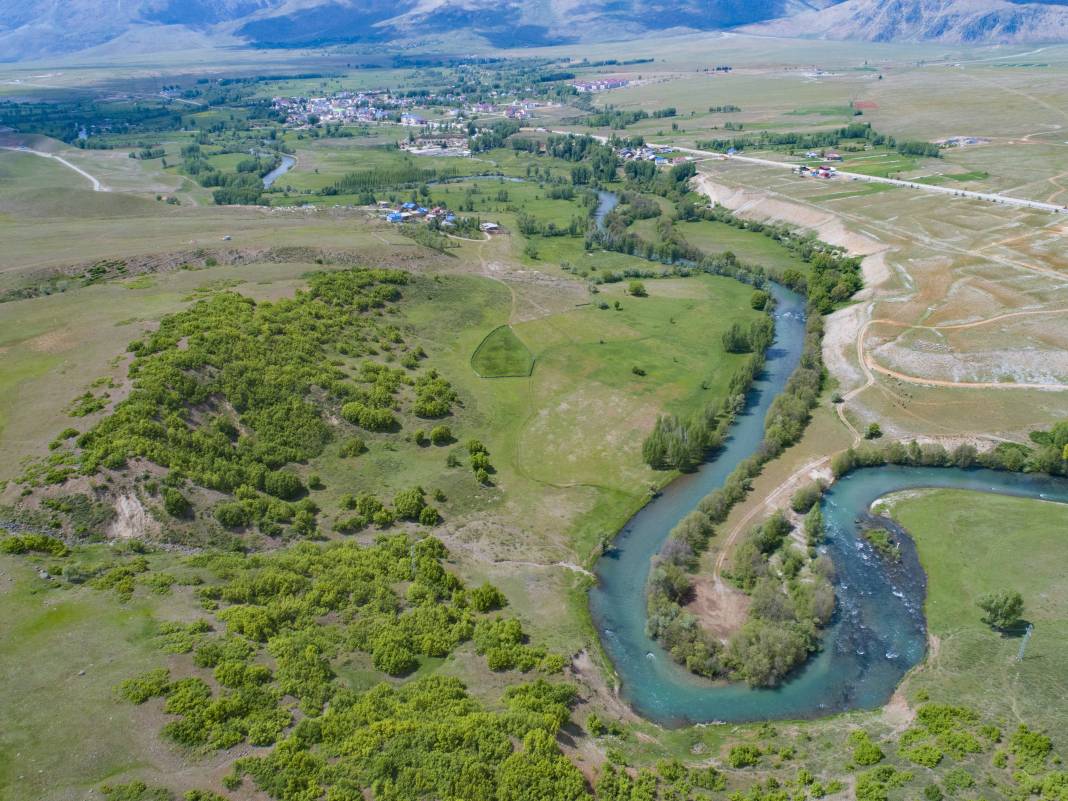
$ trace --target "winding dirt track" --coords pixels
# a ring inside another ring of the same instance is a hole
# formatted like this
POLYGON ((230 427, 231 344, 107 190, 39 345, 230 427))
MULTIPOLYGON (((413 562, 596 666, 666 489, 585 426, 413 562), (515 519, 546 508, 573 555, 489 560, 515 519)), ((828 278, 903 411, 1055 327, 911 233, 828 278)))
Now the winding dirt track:
POLYGON ((45 158, 52 159, 58 162, 81 175, 90 181, 95 192, 106 192, 111 190, 94 176, 60 156, 42 151, 34 150, 27 147, 0 146, 0 149, 15 152, 25 153, 45 158))
MULTIPOLYGON (((865 348, 864 341, 871 327, 875 325, 886 325, 899 328, 939 331, 968 329, 995 323, 1006 319, 1036 316, 1058 315, 1068 313, 1068 308, 1061 309, 1024 311, 1003 314, 992 318, 966 323, 935 326, 917 325, 889 319, 873 319, 866 322, 857 334, 857 356, 868 377, 866 384, 850 393, 850 398, 874 383, 873 371, 909 383, 930 386, 957 388, 1002 389, 1033 389, 1049 391, 1068 391, 1068 384, 1058 383, 984 382, 951 381, 908 375, 877 364, 869 351, 865 348)), ((840 403, 839 416, 856 436, 856 429, 846 421, 840 403)))

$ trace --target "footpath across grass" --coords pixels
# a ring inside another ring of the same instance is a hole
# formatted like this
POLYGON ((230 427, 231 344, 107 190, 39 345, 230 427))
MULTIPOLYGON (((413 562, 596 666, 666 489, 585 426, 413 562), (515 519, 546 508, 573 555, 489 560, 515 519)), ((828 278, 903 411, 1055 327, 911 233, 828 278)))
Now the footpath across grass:
POLYGON ((927 620, 935 639, 927 664, 906 682, 906 692, 912 701, 924 690, 934 699, 947 699, 1005 718, 1008 723, 1023 721, 1044 727, 1052 734, 1066 731, 1068 711, 1064 703, 1066 665, 1068 661, 1068 585, 1064 580, 1064 566, 1068 561, 1068 505, 975 492, 949 490, 906 494, 890 499, 892 514, 913 536, 928 575, 927 620), (1004 590, 1020 591, 1025 599, 1024 620, 1035 626, 1022 661, 1016 661, 1022 637, 997 633, 983 623, 976 601, 982 594, 1004 590))

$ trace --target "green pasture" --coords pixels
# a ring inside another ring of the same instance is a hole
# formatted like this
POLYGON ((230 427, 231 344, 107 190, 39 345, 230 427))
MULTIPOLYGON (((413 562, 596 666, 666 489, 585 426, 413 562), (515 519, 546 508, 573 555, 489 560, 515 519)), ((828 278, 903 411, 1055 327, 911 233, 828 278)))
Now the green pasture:
MULTIPOLYGON (((37 569, 56 570, 49 560, 0 556, 0 603, 6 611, 0 623, 0 705, 11 723, 0 732, 0 787, 5 801, 58 801, 85 796, 86 788, 132 773, 160 778, 207 769, 196 756, 155 742, 156 721, 150 719, 145 710, 122 701, 114 690, 125 678, 167 662, 152 640, 157 631, 157 620, 190 619, 197 616, 190 597, 139 594, 131 601, 121 605, 113 594, 40 578, 37 569)), ((161 554, 152 558, 154 566, 163 567, 174 559, 161 554)))
POLYGON ((719 222, 703 220, 677 223, 675 228, 687 242, 709 255, 716 255, 731 251, 743 262, 760 265, 774 272, 793 269, 807 273, 808 267, 806 262, 771 238, 719 222))
POLYGON ((523 377, 529 375, 534 366, 533 356, 510 326, 502 326, 490 332, 473 354, 471 363, 474 370, 480 377, 489 378, 523 377))
POLYGON ((924 667, 907 679, 906 690, 911 699, 924 690, 933 698, 947 699, 985 711, 988 715, 1043 726, 1051 732, 1064 732, 1068 714, 1063 703, 1068 653, 1068 594, 1063 567, 1068 559, 1068 505, 975 492, 942 490, 891 496, 889 504, 893 517, 906 527, 914 539, 928 577, 927 622, 935 643, 924 667), (1024 619, 1035 626, 1023 660, 1015 661, 1022 643, 1019 634, 1001 634, 984 625, 976 602, 982 594, 1011 589, 1023 593, 1025 604, 1024 619))

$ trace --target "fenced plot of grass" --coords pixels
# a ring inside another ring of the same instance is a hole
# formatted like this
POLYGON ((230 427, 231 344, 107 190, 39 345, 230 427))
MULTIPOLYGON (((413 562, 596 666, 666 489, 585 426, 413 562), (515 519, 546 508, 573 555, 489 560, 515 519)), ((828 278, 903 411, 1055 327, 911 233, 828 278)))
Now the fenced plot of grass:
POLYGON ((535 358, 509 325, 502 325, 490 332, 480 344, 472 356, 471 363, 473 369, 481 378, 527 377, 532 373, 535 358))
POLYGON ((1064 687, 1068 674, 1068 590, 1062 576, 1068 553, 1068 505, 976 492, 946 490, 903 495, 891 501, 892 514, 913 536, 929 579, 926 611, 929 630, 937 640, 925 666, 906 681, 906 691, 911 698, 922 689, 934 700, 946 700, 984 710, 987 714, 1063 732, 1065 724, 1064 687), (1021 642, 1020 636, 1000 634, 981 622, 982 613, 975 604, 981 594, 1013 589, 1024 594, 1024 619, 1035 627, 1023 661, 1016 661, 1021 642))

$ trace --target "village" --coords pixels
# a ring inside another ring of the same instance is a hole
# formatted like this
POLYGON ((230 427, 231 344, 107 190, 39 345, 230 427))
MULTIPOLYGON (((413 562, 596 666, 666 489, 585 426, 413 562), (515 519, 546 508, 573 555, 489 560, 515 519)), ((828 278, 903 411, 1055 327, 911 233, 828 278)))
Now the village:
POLYGON ((313 127, 318 124, 393 123, 408 127, 419 127, 447 130, 451 128, 461 128, 460 121, 490 115, 516 120, 528 120, 536 109, 552 105, 546 102, 518 97, 508 102, 468 102, 466 95, 448 93, 444 94, 398 95, 386 89, 364 91, 341 91, 328 96, 310 97, 272 97, 272 109, 285 116, 284 123, 291 127, 313 127), (416 109, 431 108, 440 109, 442 116, 434 119, 416 112, 416 109))

